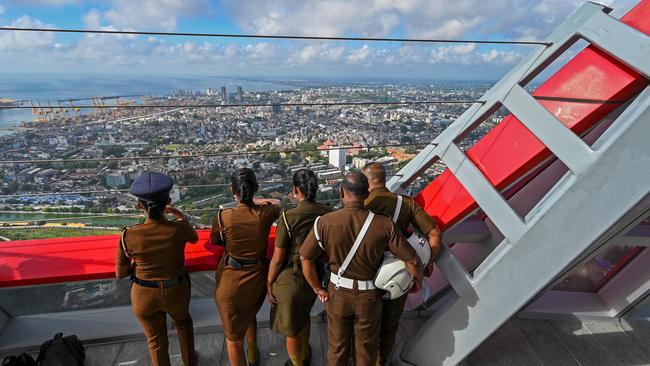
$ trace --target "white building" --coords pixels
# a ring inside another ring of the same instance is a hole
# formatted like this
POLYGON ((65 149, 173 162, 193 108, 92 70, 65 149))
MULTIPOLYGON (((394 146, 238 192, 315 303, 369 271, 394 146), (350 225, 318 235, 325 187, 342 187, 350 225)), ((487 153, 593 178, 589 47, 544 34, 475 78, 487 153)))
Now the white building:
POLYGON ((181 194, 180 190, 178 186, 174 185, 170 192, 170 196, 172 204, 174 204, 180 202, 181 198, 181 194))
POLYGON ((340 169, 344 169, 346 164, 346 160, 347 150, 343 148, 339 149, 332 147, 329 151, 329 164, 340 169))

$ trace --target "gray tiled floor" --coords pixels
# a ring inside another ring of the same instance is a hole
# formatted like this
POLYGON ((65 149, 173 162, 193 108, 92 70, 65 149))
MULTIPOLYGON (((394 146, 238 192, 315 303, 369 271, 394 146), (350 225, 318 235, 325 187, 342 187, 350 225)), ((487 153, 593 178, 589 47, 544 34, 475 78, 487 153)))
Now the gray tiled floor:
MULTIPOLYGON (((485 365, 541 365, 545 366, 568 365, 593 365, 597 366, 628 365, 650 365, 650 328, 639 327, 610 322, 595 322, 563 321, 513 318, 499 329, 486 341, 461 363, 462 366, 485 365)), ((151 365, 144 340, 105 345, 92 345, 87 348, 87 366, 130 366, 151 365)), ((196 347, 199 354, 199 365, 228 365, 223 334, 219 333, 196 334, 196 347)), ((259 341, 261 365, 275 366, 283 365, 286 359, 283 339, 268 328, 264 327, 259 330, 259 341)), ((313 322, 311 340, 313 355, 312 365, 325 366, 327 335, 326 322, 313 322)), ((410 338, 425 321, 409 313, 401 322, 398 336, 399 348, 403 340, 410 338)), ((175 337, 170 337, 170 352, 172 365, 182 365, 177 342, 175 337)))

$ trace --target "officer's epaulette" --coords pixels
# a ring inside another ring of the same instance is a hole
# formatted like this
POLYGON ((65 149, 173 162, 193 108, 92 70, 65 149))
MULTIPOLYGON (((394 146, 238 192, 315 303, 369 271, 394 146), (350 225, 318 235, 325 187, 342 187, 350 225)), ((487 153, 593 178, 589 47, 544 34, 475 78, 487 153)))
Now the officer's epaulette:
POLYGON ((124 226, 123 226, 121 230, 121 235, 120 237, 119 244, 124 255, 128 258, 132 258, 132 252, 128 247, 126 241, 126 234, 129 228, 130 227, 124 226))
POLYGON ((286 215, 286 211, 283 210, 280 216, 283 223, 286 229, 287 235, 290 238, 288 239, 292 239, 292 235, 291 228, 286 215))
POLYGON ((120 231, 124 231, 141 226, 145 223, 137 223, 139 224, 135 224, 127 226, 122 226, 120 229, 120 231))

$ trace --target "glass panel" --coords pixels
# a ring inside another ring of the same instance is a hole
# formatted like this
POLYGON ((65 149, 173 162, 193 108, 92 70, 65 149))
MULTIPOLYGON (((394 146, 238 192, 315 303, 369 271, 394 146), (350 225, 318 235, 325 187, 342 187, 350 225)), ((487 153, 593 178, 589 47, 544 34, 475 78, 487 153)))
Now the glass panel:
POLYGON ((555 290, 590 292, 597 292, 643 249, 642 247, 618 246, 614 246, 609 248, 590 261, 572 271, 561 283, 556 286, 555 290))
MULTIPOLYGON (((0 309, 12 317, 73 311, 86 310, 130 305, 130 280, 105 280, 58 284, 0 290, 0 309)), ((198 272, 190 274, 192 283, 192 298, 200 299, 213 298, 215 286, 214 272, 198 272)))

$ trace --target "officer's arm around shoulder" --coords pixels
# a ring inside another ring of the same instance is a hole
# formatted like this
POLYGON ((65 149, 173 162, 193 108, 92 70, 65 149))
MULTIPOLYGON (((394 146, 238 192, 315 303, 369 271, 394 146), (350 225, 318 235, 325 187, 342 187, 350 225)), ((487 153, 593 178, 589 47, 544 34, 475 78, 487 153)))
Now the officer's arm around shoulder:
POLYGON ((429 232, 437 227, 436 221, 427 213, 424 210, 415 200, 409 197, 405 200, 411 212, 411 218, 412 222, 419 231, 423 234, 428 234, 429 232))
POLYGON ((259 199, 259 204, 257 198, 254 202, 262 207, 262 215, 272 222, 276 221, 279 217, 282 210, 280 206, 280 201, 276 199, 259 199))
POLYGON ((387 249, 397 257, 403 261, 408 262, 412 260, 418 256, 412 246, 408 243, 402 234, 389 217, 387 220, 383 220, 386 226, 387 240, 387 249))

